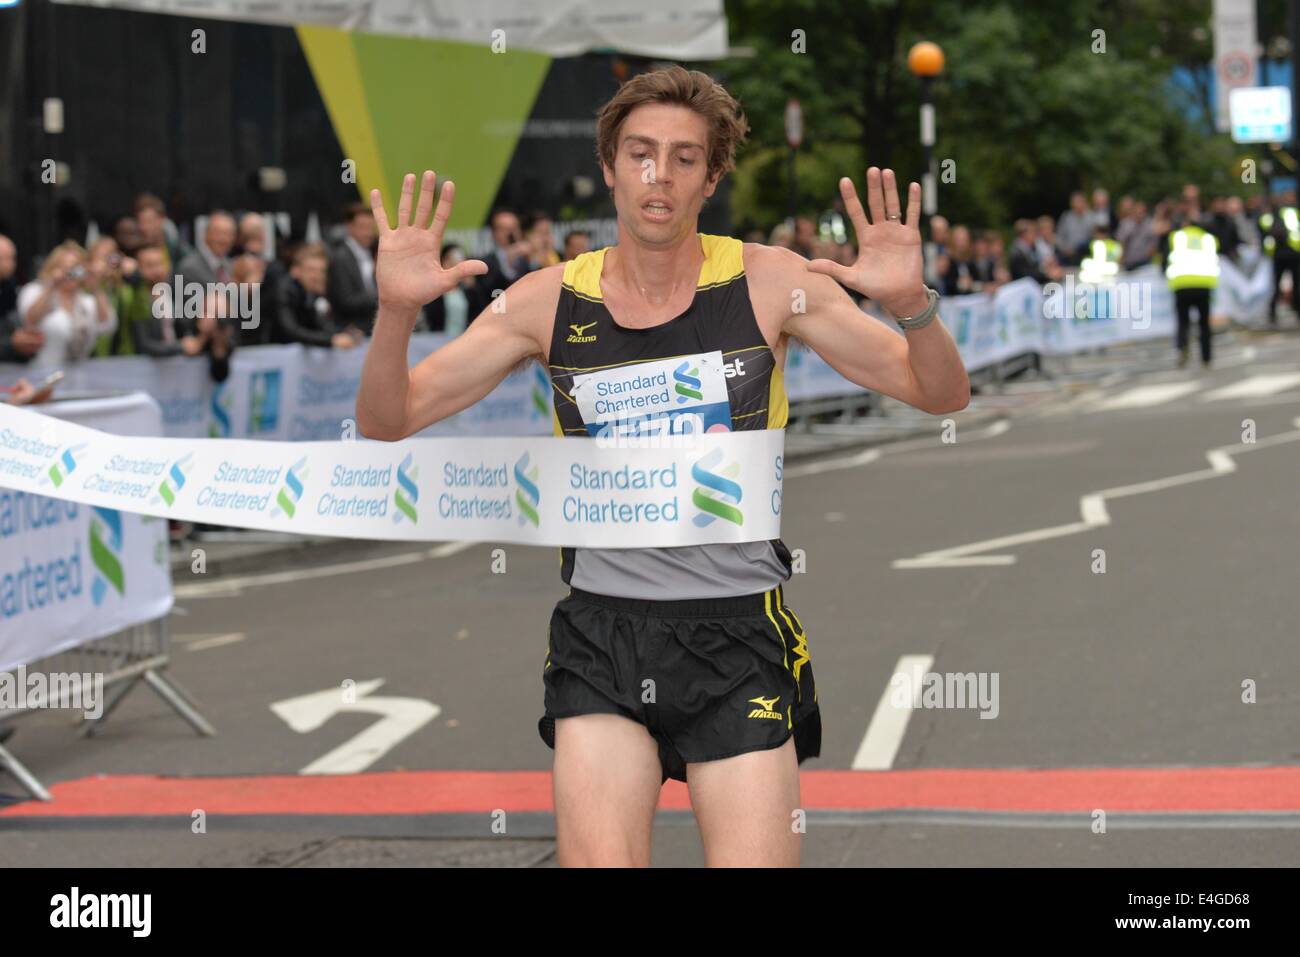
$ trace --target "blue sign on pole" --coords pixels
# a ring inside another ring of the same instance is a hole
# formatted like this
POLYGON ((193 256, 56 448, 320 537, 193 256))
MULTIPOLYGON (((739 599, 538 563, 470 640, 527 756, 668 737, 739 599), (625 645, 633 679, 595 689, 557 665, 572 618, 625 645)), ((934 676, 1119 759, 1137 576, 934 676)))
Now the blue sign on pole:
POLYGON ((1234 142, 1243 143, 1276 142, 1288 142, 1292 135, 1291 90, 1286 87, 1244 87, 1230 90, 1231 135, 1234 142))

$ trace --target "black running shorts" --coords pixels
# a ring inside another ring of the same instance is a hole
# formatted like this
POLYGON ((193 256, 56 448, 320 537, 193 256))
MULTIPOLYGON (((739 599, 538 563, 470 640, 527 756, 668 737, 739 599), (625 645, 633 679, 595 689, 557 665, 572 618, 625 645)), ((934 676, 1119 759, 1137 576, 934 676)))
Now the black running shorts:
POLYGON ((609 597, 574 589, 557 604, 551 619, 547 662, 544 667, 545 713, 538 725, 543 742, 554 749, 555 719, 591 713, 617 713, 643 724, 658 743, 664 779, 686 780, 686 764, 720 759, 752 751, 776 748, 794 736, 798 762, 820 755, 821 724, 806 635, 795 613, 784 604, 780 586, 765 593, 730 598, 663 601, 609 597))

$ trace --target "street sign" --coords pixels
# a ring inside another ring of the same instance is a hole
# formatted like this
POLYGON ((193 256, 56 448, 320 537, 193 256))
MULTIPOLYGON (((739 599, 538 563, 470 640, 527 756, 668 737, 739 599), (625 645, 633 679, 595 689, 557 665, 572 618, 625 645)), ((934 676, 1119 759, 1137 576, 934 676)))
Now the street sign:
POLYGON ((1231 90, 1230 98, 1231 135, 1234 142, 1243 143, 1276 142, 1290 142, 1292 132, 1291 90, 1287 87, 1245 87, 1231 90))
POLYGON ((1216 68, 1216 129, 1226 132, 1230 127, 1229 97, 1234 89, 1255 86, 1257 53, 1256 0, 1213 0, 1213 22, 1214 56, 1216 68))

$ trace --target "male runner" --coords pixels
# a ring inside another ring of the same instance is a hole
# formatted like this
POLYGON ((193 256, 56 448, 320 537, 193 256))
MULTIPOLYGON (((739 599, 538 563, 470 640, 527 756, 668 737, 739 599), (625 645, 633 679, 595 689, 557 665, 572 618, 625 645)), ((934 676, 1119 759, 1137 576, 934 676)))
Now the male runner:
MULTIPOLYGON (((699 211, 730 167, 747 127, 737 102, 706 74, 675 67, 633 77, 602 110, 597 125, 597 153, 618 214, 618 244, 521 277, 460 336, 407 370, 407 343, 421 306, 487 267, 475 260, 442 270, 438 256, 455 191, 446 181, 434 211, 435 173, 425 171, 412 217, 415 176, 404 177, 395 228, 390 228, 378 189, 370 195, 380 234, 377 274, 379 310, 357 397, 358 428, 371 439, 400 440, 479 401, 519 365, 537 359, 547 366, 554 386, 556 434, 585 438, 603 427, 622 433, 653 429, 656 423, 599 415, 584 394, 595 380, 627 381, 637 369, 681 369, 687 360, 702 393, 727 400, 693 409, 709 429, 784 428, 788 409, 781 377, 788 339, 797 336, 850 381, 935 414, 961 410, 969 401, 969 383, 954 342, 933 314, 934 299, 922 283, 918 184, 910 184, 906 223, 902 222, 894 172, 873 167, 866 173, 870 224, 849 178, 839 184, 860 245, 854 266, 807 260, 792 251, 696 233, 699 211), (912 329, 901 337, 857 308, 836 280, 879 303, 912 329)), ((820 753, 820 718, 805 633, 781 591, 791 573, 790 552, 780 540, 681 548, 562 549, 562 577, 571 590, 551 615, 541 736, 553 749, 558 861, 563 865, 649 865, 653 816, 666 777, 686 781, 709 865, 798 866, 798 761, 820 753)))

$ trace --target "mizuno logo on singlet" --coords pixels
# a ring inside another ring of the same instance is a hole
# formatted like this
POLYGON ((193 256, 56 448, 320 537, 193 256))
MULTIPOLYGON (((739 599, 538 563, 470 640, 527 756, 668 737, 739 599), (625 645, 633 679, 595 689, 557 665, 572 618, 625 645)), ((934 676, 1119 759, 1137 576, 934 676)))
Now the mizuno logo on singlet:
POLYGON ((749 700, 749 703, 753 703, 760 706, 750 711, 748 715, 749 718, 770 718, 778 720, 782 719, 783 715, 773 710, 780 696, 767 698, 759 696, 749 700))
POLYGON ((597 324, 595 321, 589 323, 580 325, 576 324, 570 324, 569 327, 572 331, 566 341, 569 343, 584 343, 596 341, 596 334, 584 335, 584 331, 597 324))

